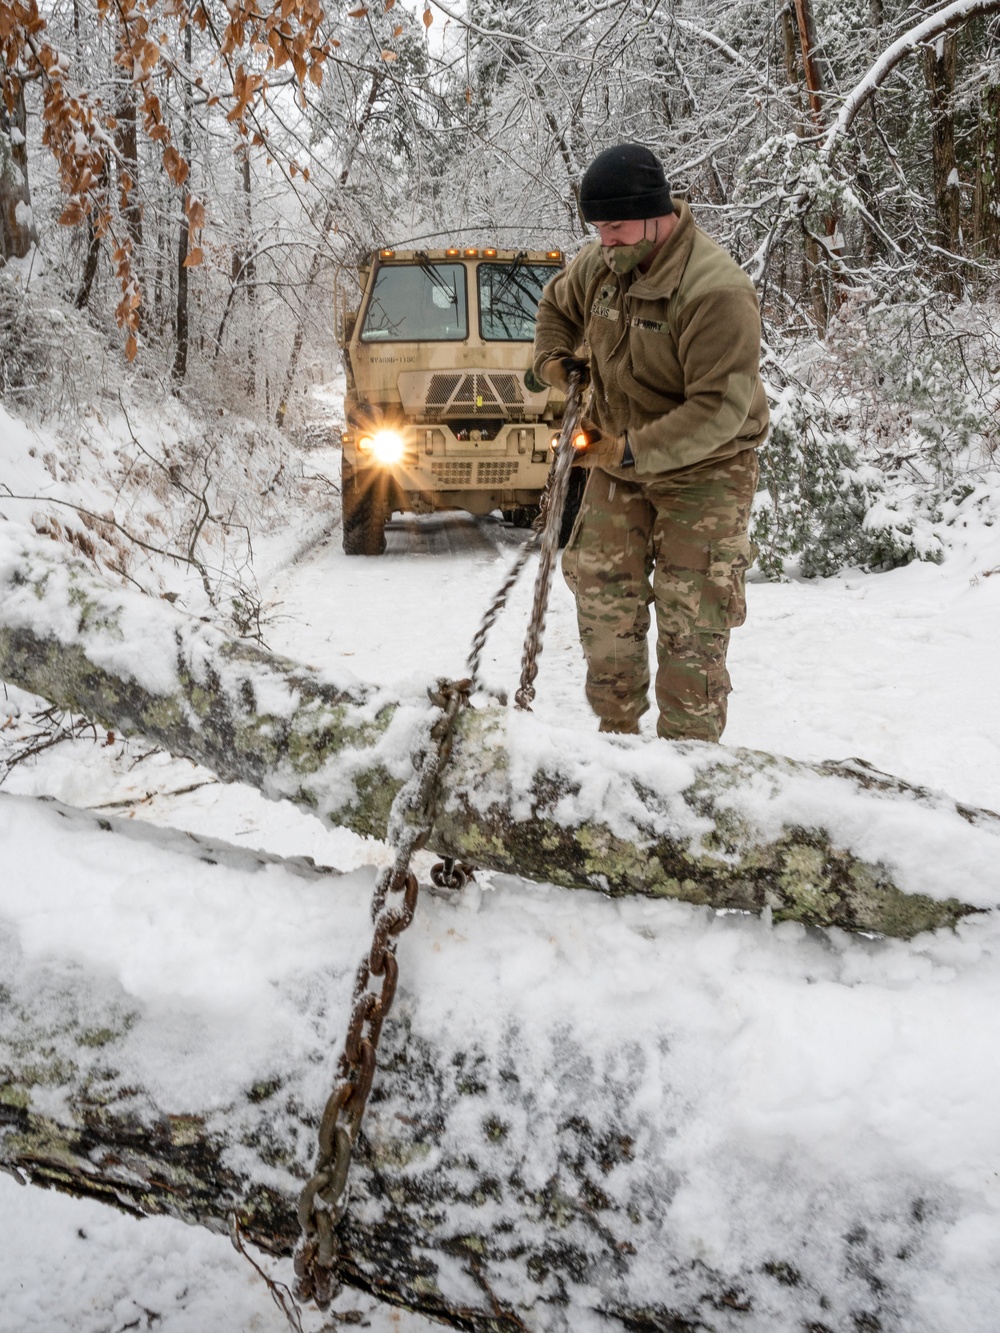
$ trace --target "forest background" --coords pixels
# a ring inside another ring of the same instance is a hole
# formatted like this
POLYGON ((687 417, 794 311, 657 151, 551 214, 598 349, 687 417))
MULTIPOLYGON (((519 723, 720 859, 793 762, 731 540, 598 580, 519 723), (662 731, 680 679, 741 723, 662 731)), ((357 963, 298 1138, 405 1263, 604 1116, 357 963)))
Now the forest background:
MULTIPOLYGON (((203 0, 7 0, 0 9, 0 393, 8 409, 30 418, 72 417, 83 404, 181 400, 193 414, 237 412, 249 443, 306 423, 302 397, 309 383, 331 379, 341 318, 358 304, 357 266, 375 245, 491 244, 577 249, 587 238, 575 194, 588 160, 616 140, 649 144, 702 225, 737 257, 758 284, 764 321, 764 368, 775 417, 754 524, 765 573, 827 574, 846 564, 877 568, 940 555, 955 517, 982 498, 995 447, 998 340, 996 265, 1000 243, 1000 21, 998 0, 800 0, 734 3, 711 0, 483 0, 413 9, 397 0, 340 8, 309 1, 203 0)), ((213 443, 205 430, 165 465, 197 514, 213 443)))

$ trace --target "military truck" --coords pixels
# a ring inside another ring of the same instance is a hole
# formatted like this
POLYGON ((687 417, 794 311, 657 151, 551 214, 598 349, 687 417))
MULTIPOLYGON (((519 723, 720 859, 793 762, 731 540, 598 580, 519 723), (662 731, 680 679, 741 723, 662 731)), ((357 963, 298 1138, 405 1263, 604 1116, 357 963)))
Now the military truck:
POLYGON ((532 376, 531 365, 536 309, 543 287, 563 265, 562 252, 449 247, 425 250, 380 249, 358 270, 363 294, 359 310, 345 315, 340 337, 347 373, 342 461, 343 547, 349 555, 379 555, 385 550, 385 524, 394 511, 424 513, 458 508, 479 516, 499 509, 513 523, 525 527, 537 512, 564 406, 563 397, 532 376))

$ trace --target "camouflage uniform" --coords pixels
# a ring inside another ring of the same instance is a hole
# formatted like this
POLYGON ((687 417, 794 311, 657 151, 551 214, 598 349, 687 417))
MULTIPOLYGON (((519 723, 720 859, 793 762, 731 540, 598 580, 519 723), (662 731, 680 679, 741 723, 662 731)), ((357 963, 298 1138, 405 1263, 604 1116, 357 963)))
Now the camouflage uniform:
POLYGON ((745 619, 744 575, 756 554, 746 534, 759 471, 755 449, 766 437, 769 409, 759 373, 760 323, 754 286, 729 256, 694 225, 688 205, 675 199, 679 225, 646 272, 625 277, 610 274, 597 245, 588 246, 546 287, 539 306, 533 370, 549 383, 559 385, 563 357, 574 356, 585 343, 592 381, 586 413, 605 437, 627 437, 635 465, 594 467, 562 565, 577 598, 579 628, 587 662, 587 696, 605 730, 634 731, 648 704, 649 670, 646 642, 652 601, 656 606, 658 735, 718 741, 725 725, 730 682, 726 662, 730 630, 745 619))
POLYGON ((650 601, 656 605, 658 671, 655 684, 659 736, 718 741, 725 726, 730 679, 725 663, 730 631, 745 620, 744 573, 757 554, 746 533, 758 472, 756 452, 748 449, 719 463, 712 461, 649 481, 624 481, 599 468, 592 470, 575 527, 563 557, 563 571, 577 599, 578 623, 587 664, 586 694, 605 731, 636 731, 639 717, 648 710, 650 601))

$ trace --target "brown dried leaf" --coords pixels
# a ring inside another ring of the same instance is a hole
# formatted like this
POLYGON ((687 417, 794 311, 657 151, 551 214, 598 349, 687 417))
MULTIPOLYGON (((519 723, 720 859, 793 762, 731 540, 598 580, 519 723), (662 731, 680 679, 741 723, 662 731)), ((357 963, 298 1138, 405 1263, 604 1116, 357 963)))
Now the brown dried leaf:
POLYGON ((85 213, 83 208, 79 201, 71 201, 64 209, 59 218, 60 225, 69 226, 76 225, 84 219, 85 213))
POLYGON ((426 28, 430 27, 433 21, 433 16, 429 7, 424 9, 422 18, 423 23, 426 28))
POLYGON ((383 61, 388 62, 394 61, 398 58, 397 53, 387 49, 381 49, 381 57, 383 61))
POLYGON ((204 259, 203 251, 200 247, 196 247, 189 252, 182 267, 191 268, 201 265, 204 259))
POLYGON ((125 355, 129 363, 133 362, 137 354, 138 347, 136 338, 134 334, 130 333, 126 341, 125 348, 125 355))
POLYGON ((189 167, 187 163, 175 147, 170 146, 164 151, 163 158, 164 168, 172 182, 178 186, 182 186, 189 173, 189 167))
POLYGON ((348 12, 348 17, 358 19, 363 18, 368 12, 368 6, 362 6, 354 10, 348 12))

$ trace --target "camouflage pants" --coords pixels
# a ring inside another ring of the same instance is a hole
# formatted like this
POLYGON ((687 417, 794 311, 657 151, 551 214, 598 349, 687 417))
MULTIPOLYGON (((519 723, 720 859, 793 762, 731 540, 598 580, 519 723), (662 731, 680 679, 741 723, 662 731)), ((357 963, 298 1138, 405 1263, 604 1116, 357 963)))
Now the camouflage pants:
POLYGON ((749 449, 727 460, 706 463, 641 481, 622 481, 597 468, 592 471, 573 533, 563 555, 563 571, 576 596, 579 630, 587 664, 586 694, 605 731, 636 731, 639 717, 648 710, 650 602, 656 605, 658 667, 655 686, 660 737, 719 741, 725 726, 730 679, 725 665, 730 631, 745 620, 744 574, 756 554, 746 532, 758 474, 756 451, 749 449))

